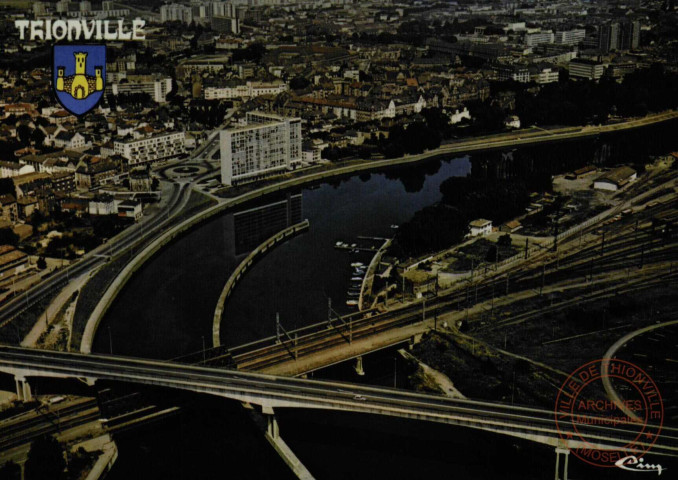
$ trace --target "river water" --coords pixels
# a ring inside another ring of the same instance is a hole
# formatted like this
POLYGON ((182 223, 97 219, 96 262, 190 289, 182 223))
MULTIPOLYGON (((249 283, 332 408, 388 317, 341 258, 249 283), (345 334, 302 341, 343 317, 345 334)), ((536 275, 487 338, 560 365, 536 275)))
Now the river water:
MULTIPOLYGON (((338 311, 346 311, 346 291, 351 275, 350 262, 369 262, 369 254, 351 254, 334 248, 336 241, 354 242, 358 236, 392 236, 391 225, 406 222, 417 210, 440 200, 439 183, 452 176, 522 177, 560 173, 591 164, 612 166, 621 163, 643 163, 650 155, 663 154, 678 149, 674 123, 616 136, 433 161, 421 165, 347 177, 279 197, 272 197, 209 221, 169 245, 132 278, 100 325, 93 351, 167 359, 211 346, 213 307, 228 276, 251 247, 270 234, 270 224, 278 228, 308 217, 311 229, 275 248, 248 270, 227 303, 221 330, 222 344, 234 345, 275 334, 274 318, 278 312, 284 327, 290 329, 326 319, 328 297, 338 311)), ((467 479, 502 478, 553 478, 553 451, 534 444, 460 428, 370 416, 323 412, 281 411, 281 434, 317 478, 422 478, 455 476, 467 479)), ((133 478, 135 469, 146 478, 192 478, 190 471, 200 472, 200 478, 223 478, 225 471, 244 471, 253 464, 257 468, 232 478, 280 478, 288 474, 281 462, 262 450, 270 448, 253 431, 240 408, 229 402, 188 395, 183 399, 184 413, 164 426, 120 438, 121 455, 109 478, 133 478), (169 465, 160 474, 150 465, 169 465)), ((367 376, 362 381, 392 386, 393 351, 366 359, 367 376)), ((571 462, 572 478, 598 478, 610 474, 584 468, 579 462, 571 462)), ((345 366, 321 374, 333 378, 354 381, 359 379, 345 366)))

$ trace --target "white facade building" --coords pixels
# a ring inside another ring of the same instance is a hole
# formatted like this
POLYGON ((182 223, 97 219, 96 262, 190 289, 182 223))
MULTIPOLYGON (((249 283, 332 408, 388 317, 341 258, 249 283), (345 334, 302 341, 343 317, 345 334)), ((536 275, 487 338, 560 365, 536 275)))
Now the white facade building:
POLYGON ((118 141, 114 141, 114 152, 126 158, 131 166, 149 163, 178 156, 185 152, 185 136, 184 132, 171 132, 138 139, 118 141))
POLYGON ((470 235, 471 237, 489 235, 492 231, 492 221, 484 219, 478 219, 469 223, 470 235))
POLYGON ((171 21, 178 21, 189 24, 193 21, 193 13, 191 8, 180 4, 165 4, 160 7, 161 22, 163 23, 171 21))
POLYGON ((231 129, 220 131, 221 173, 222 184, 226 185, 263 178, 281 171, 297 168, 300 164, 302 159, 301 134, 301 119, 283 117, 276 115, 259 112, 248 112, 246 117, 247 125, 231 129))
POLYGON ((571 78, 583 78, 591 80, 597 80, 601 78, 604 72, 605 65, 602 63, 586 59, 575 59, 570 61, 569 66, 569 74, 571 78))
POLYGON ((288 85, 284 82, 248 82, 244 85, 239 85, 231 87, 204 87, 204 97, 206 100, 229 99, 234 98, 253 97, 270 94, 275 95, 282 93, 288 90, 288 85))
POLYGON ((530 80, 538 84, 544 84, 558 82, 559 80, 559 72, 558 68, 554 67, 544 67, 540 69, 538 68, 535 72, 531 72, 530 80))
POLYGON ((585 39, 586 35, 586 29, 574 29, 567 31, 556 31, 554 40, 556 44, 569 45, 576 45, 580 43, 585 39))
POLYGON ((113 95, 139 93, 147 93, 157 103, 165 103, 167 94, 171 91, 172 85, 172 79, 168 77, 166 78, 151 80, 130 81, 127 83, 115 83, 111 85, 111 91, 113 95))
POLYGON ((530 33, 526 34, 524 39, 525 45, 529 46, 533 46, 541 44, 549 44, 554 43, 554 36, 553 32, 544 32, 530 33))

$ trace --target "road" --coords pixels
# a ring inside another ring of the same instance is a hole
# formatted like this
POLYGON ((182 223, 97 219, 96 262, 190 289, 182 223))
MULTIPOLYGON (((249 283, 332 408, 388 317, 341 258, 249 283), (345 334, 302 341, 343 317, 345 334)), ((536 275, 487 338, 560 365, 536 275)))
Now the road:
MULTIPOLYGON (((76 262, 58 271, 40 283, 3 304, 0 308, 0 328, 38 301, 56 289, 61 289, 74 278, 85 275, 91 275, 94 270, 139 244, 163 231, 172 224, 173 218, 184 208, 190 196, 192 183, 184 183, 168 182, 170 191, 163 206, 153 215, 149 217, 144 217, 137 223, 86 254, 76 262)), ((198 158, 207 149, 217 136, 212 133, 209 140, 196 150, 188 161, 194 158, 198 158)), ((161 169, 168 168, 164 164, 161 169)))
MULTIPOLYGON (((192 225, 226 209, 258 197, 290 187, 350 173, 418 162, 432 157, 495 148, 502 148, 519 145, 572 139, 635 128, 670 119, 678 118, 678 112, 665 112, 659 114, 614 125, 560 128, 548 131, 520 132, 480 138, 444 145, 437 149, 420 154, 390 160, 361 162, 340 165, 327 171, 308 173, 301 177, 286 180, 273 185, 269 185, 225 201, 175 225, 172 220, 187 202, 193 185, 198 178, 189 183, 172 183, 172 190, 165 209, 152 217, 141 221, 87 254, 81 259, 0 306, 0 328, 42 298, 69 282, 71 277, 87 274, 128 249, 155 236, 160 243, 192 225)), ((201 156, 218 137, 217 131, 212 131, 206 141, 192 154, 190 160, 205 160, 201 156)), ((138 254, 129 264, 134 263, 147 257, 138 254)), ((179 164, 188 160, 178 160, 162 167, 179 164)), ((99 310, 105 311, 106 305, 99 310)))
MULTIPOLYGON (((561 439, 552 410, 451 398, 439 395, 422 394, 394 389, 334 382, 291 378, 125 357, 32 350, 10 347, 0 347, 0 371, 29 377, 38 376, 74 377, 137 383, 182 389, 215 395, 262 406, 266 412, 278 407, 331 409, 394 416, 466 426, 526 438, 553 446, 565 444, 573 448, 623 449, 637 434, 628 427, 581 423, 577 429, 561 425, 561 432, 585 435, 590 444, 585 444, 576 438, 561 439)), ((678 456, 678 430, 651 425, 645 428, 652 429, 658 439, 653 449, 653 454, 678 456)), ((650 446, 639 441, 638 446, 650 446)))

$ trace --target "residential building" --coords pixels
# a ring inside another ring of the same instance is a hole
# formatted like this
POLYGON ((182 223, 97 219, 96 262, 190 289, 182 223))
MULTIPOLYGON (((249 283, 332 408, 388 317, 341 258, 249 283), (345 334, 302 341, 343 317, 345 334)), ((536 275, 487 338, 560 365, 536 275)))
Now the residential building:
POLYGON ((559 71, 557 67, 550 65, 545 65, 541 66, 534 66, 530 68, 530 80, 538 84, 546 84, 551 83, 558 82, 559 78, 559 71))
POLYGON ((18 207, 16 199, 14 195, 10 194, 4 194, 0 196, 0 220, 13 223, 18 219, 18 207))
POLYGON ((78 149, 86 147, 87 142, 84 136, 77 132, 73 133, 71 132, 63 131, 54 138, 53 146, 57 148, 70 149, 78 149))
POLYGON ((634 50, 639 47, 640 39, 640 22, 636 20, 637 21, 628 21, 621 24, 619 30, 619 50, 634 50))
POLYGON ((2 245, 0 248, 0 278, 8 278, 24 270, 29 260, 28 255, 21 251, 10 245, 2 245))
POLYGON ((575 28, 575 29, 563 31, 556 31, 554 38, 554 43, 562 45, 577 45, 585 39, 586 35, 586 29, 575 28))
POLYGON ((142 217, 142 206, 141 202, 134 200, 124 200, 117 205, 117 212, 119 216, 124 217, 131 218, 137 221, 142 217))
POLYGON ((530 80, 530 71, 527 66, 519 65, 502 65, 495 66, 499 80, 513 80, 517 82, 524 83, 528 83, 530 80))
POLYGON ((75 182, 79 188, 95 189, 111 181, 118 171, 118 166, 113 162, 109 160, 105 160, 95 157, 89 161, 83 162, 77 167, 75 174, 75 182))
POLYGON ((130 166, 145 164, 176 157, 185 153, 184 132, 169 132, 137 139, 125 139, 114 142, 114 152, 127 159, 130 166))
POLYGON ((27 219, 37 210, 39 210, 39 202, 37 198, 33 196, 25 196, 17 199, 18 214, 21 219, 27 219))
POLYGON ((610 22, 600 27, 599 32, 599 49, 604 53, 617 50, 619 47, 618 40, 619 42, 619 23, 615 22, 610 22))
POLYGON ((244 85, 239 85, 219 87, 213 86, 205 87, 203 91, 204 98, 207 100, 225 99, 249 97, 255 97, 263 95, 277 95, 288 90, 288 85, 284 82, 255 82, 249 81, 244 85))
POLYGON ((117 213, 116 204, 113 195, 100 195, 89 201, 88 207, 88 211, 90 215, 112 215, 117 213))
POLYGON ((160 7, 160 19, 161 23, 172 21, 178 21, 189 25, 193 20, 193 13, 191 7, 185 6, 181 4, 165 4, 160 7))
POLYGON ((570 78, 582 78, 592 80, 597 80, 601 78, 604 72, 604 65, 603 63, 588 59, 574 59, 569 62, 569 72, 570 78))
POLYGON ((247 125, 231 129, 220 131, 221 171, 222 184, 227 185, 264 178, 269 175, 296 168, 300 164, 302 157, 301 141, 301 118, 290 118, 259 112, 248 112, 246 116, 247 125))
POLYGON ((110 85, 112 95, 142 93, 146 93, 157 103, 165 103, 167 95, 172 90, 172 79, 169 77, 154 77, 147 75, 136 76, 126 76, 126 83, 114 83, 110 85))
POLYGON ((136 192, 146 192, 151 191, 152 185, 152 180, 148 166, 141 167, 137 167, 130 169, 129 174, 129 180, 130 190, 136 192))
POLYGON ((32 166, 19 163, 13 162, 0 161, 0 178, 9 178, 24 174, 36 172, 32 166))
POLYGON ((554 43, 554 33, 550 31, 546 32, 527 33, 524 38, 525 45, 529 46, 533 46, 543 44, 547 44, 554 43))
POLYGON ((489 235, 492 231, 492 221, 485 219, 476 219, 469 223, 470 235, 472 237, 489 235))

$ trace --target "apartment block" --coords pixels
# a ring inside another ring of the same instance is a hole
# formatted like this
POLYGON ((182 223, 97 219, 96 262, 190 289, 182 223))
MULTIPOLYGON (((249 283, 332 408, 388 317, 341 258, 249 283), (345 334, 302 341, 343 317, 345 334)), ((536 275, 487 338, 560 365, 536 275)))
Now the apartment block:
POLYGON ((291 170, 299 166, 302 160, 301 139, 301 118, 291 118, 260 112, 248 112, 246 116, 247 125, 231 129, 220 131, 221 177, 223 185, 230 185, 260 179, 287 170, 291 170))
POLYGON ((123 140, 114 142, 114 153, 122 156, 128 160, 130 167, 137 165, 150 163, 178 156, 185 152, 185 137, 184 132, 171 132, 138 139, 123 140))
POLYGON ((165 103, 167 95, 171 90, 172 86, 172 79, 168 77, 166 78, 133 78, 136 76, 127 76, 128 83, 114 83, 110 85, 112 95, 140 93, 147 93, 156 103, 165 103))

